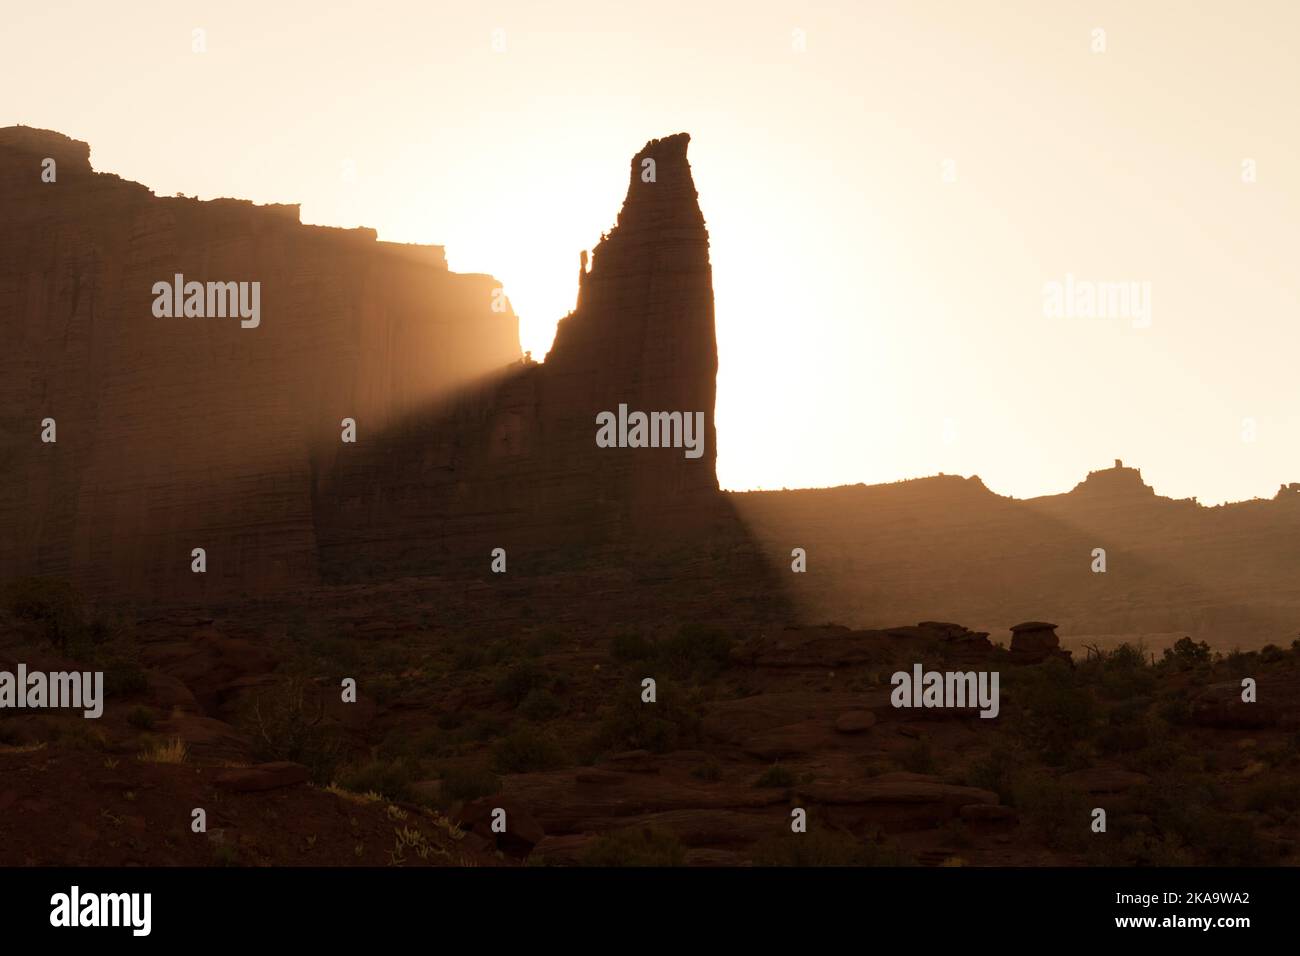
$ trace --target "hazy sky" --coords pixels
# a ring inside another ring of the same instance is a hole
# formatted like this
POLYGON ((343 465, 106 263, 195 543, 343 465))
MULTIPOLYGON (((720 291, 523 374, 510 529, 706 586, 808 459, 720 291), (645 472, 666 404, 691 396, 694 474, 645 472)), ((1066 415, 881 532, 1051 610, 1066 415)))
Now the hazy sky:
POLYGON ((1281 481, 1300 481, 1300 57, 1300 3, 1207 0, 736 2, 283 2, 8 3, 0 39, 0 123, 49 127, 90 142, 94 166, 170 193, 301 203, 304 222, 377 228, 382 239, 445 244, 452 269, 498 275, 521 317, 522 342, 540 358, 574 299, 579 254, 611 226, 626 187, 629 157, 648 139, 684 130, 712 243, 719 340, 718 471, 724 488, 797 487, 884 481, 940 472, 980 475, 993 490, 1022 497, 1067 490, 1088 471, 1122 456, 1163 494, 1212 502, 1273 495, 1281 481), (1101 317, 1050 314, 1049 282, 1084 297, 1104 283, 1134 283, 1136 295, 1101 317), (205 30, 206 53, 193 53, 193 30, 205 30))

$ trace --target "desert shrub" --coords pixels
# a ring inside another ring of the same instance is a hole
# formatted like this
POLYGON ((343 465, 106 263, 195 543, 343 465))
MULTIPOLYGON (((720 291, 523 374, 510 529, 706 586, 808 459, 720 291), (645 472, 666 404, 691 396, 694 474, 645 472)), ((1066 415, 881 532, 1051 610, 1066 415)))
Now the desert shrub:
POLYGON ((531 721, 542 722, 556 717, 564 712, 564 706, 556 696, 544 688, 534 687, 518 706, 518 712, 531 721))
POLYGON ((553 628, 545 630, 541 633, 529 639, 524 646, 524 653, 531 657, 540 656, 554 649, 563 643, 564 639, 563 633, 553 628))
POLYGON ((1195 642, 1188 636, 1181 638, 1170 648, 1166 648, 1163 653, 1163 662, 1183 668, 1194 667, 1209 663, 1212 657, 1209 645, 1205 642, 1195 642))
POLYGON ((465 729, 466 738, 474 741, 485 742, 501 737, 504 733, 507 725, 505 720, 493 714, 481 713, 474 716, 465 729))
POLYGON ((1086 680, 1094 680, 1099 683, 1101 695, 1114 700, 1128 700, 1150 693, 1155 686, 1156 680, 1153 669, 1149 667, 1145 648, 1125 642, 1111 650, 1093 658, 1080 667, 1080 675, 1086 680))
POLYGON ((1292 813, 1300 809, 1300 787, 1285 780, 1272 779, 1255 782, 1244 794, 1244 805, 1248 810, 1272 813, 1292 813))
POLYGON ((6 606, 15 617, 38 625, 44 639, 64 652, 87 639, 81 596, 69 582, 56 578, 26 577, 11 582, 5 592, 6 606))
POLYGON ((1172 833, 1195 855, 1198 865, 1241 866, 1265 865, 1274 861, 1271 845, 1256 833, 1254 825, 1248 818, 1228 811, 1226 795, 1214 780, 1203 774, 1168 772, 1155 776, 1150 784, 1134 794, 1139 810, 1151 819, 1154 828, 1161 833, 1172 833))
POLYGON ((762 788, 787 788, 793 786, 796 782, 796 778, 793 772, 778 762, 765 770, 755 781, 755 786, 762 788))
POLYGON ((611 642, 611 656, 619 662, 643 662, 657 670, 679 679, 702 681, 717 677, 730 663, 730 651, 735 641, 717 629, 689 623, 680 628, 676 635, 657 641, 650 641, 638 633, 630 632, 616 635, 611 642))
POLYGON ((649 827, 642 827, 617 831, 599 836, 582 852, 581 861, 583 865, 613 867, 652 867, 681 866, 685 864, 685 850, 675 835, 649 827))
POLYGON ((314 782, 324 785, 330 783, 342 749, 337 731, 325 725, 323 699, 304 681, 292 679, 258 696, 241 717, 241 723, 253 737, 256 757, 265 761, 292 761, 306 765, 314 782))
POLYGON ((1019 761, 1013 749, 1004 745, 995 745, 988 754, 972 763, 968 771, 966 781, 968 785, 996 793, 1004 803, 1010 803, 1014 778, 1019 766, 1019 761))
POLYGON ((1237 647, 1222 657, 1223 662, 1231 670, 1238 670, 1250 664, 1254 658, 1254 653, 1244 651, 1237 647))
MULTIPOLYGON (((23 727, 15 722, 0 719, 0 745, 9 746, 19 746, 27 742, 23 727)), ((6 716, 8 712, 0 712, 0 718, 6 716)))
POLYGON ((102 752, 108 749, 109 745, 106 734, 91 722, 79 718, 72 720, 65 720, 58 723, 54 732, 54 738, 60 746, 70 749, 102 752))
POLYGON ((1155 705, 1155 712, 1158 717, 1170 724, 1177 726, 1189 723, 1191 719, 1192 709, 1191 696, 1185 691, 1177 691, 1160 696, 1155 705))
POLYGON ((1038 667, 1028 669, 1016 694, 1016 699, 1025 706, 1024 718, 1020 725, 1024 738, 1048 763, 1059 764, 1066 762, 1072 751, 1094 734, 1097 711, 1091 692, 1073 672, 1069 664, 1059 659, 1053 659, 1038 667))
POLYGON ((898 755, 898 762, 903 769, 914 773, 929 774, 934 772, 936 764, 929 740, 922 738, 914 741, 905 747, 898 755))
POLYGON ((708 782, 715 782, 721 779, 721 764, 715 757, 709 756, 701 765, 696 767, 691 770, 691 776, 697 779, 708 782))
POLYGON ((1105 753, 1126 753, 1143 749, 1151 743, 1152 737, 1151 729, 1147 719, 1147 704, 1140 699, 1125 701, 1111 708, 1106 714, 1098 739, 1098 748, 1105 753))
POLYGON ((361 650, 356 640, 348 636, 316 634, 308 638, 305 644, 306 653, 314 669, 326 671, 347 671, 357 669, 363 662, 361 650))
POLYGON ((655 654, 658 663, 672 676, 683 679, 709 680, 715 677, 730 664, 730 652, 734 641, 719 630, 695 624, 689 624, 682 627, 675 636, 658 643, 655 654))
POLYGON ((494 766, 499 773, 524 773, 557 769, 570 763, 569 757, 559 742, 551 735, 529 724, 524 723, 517 726, 494 747, 494 766))
POLYGON ((234 845, 227 843, 219 843, 214 845, 213 854, 213 864, 221 867, 232 867, 241 865, 238 849, 234 845))
POLYGON ((1286 653, 1282 648, 1270 643, 1261 648, 1258 653, 1261 661, 1265 663, 1272 663, 1285 659, 1286 653))
POLYGON ((366 681, 366 688, 373 699, 380 705, 386 705, 392 702, 400 695, 401 683, 395 677, 383 676, 366 681))
POLYGON ((1115 830, 1108 835, 1108 839, 1089 842, 1087 849, 1088 860, 1092 865, 1133 867, 1137 866, 1156 867, 1190 866, 1195 863, 1194 854, 1182 843, 1177 834, 1171 833, 1158 834, 1146 829, 1129 831, 1122 829, 1124 820, 1121 816, 1115 823, 1115 830))
POLYGON ((426 727, 414 732, 401 728, 395 728, 387 734, 377 750, 378 755, 388 759, 395 759, 401 757, 417 762, 423 759, 442 755, 447 749, 447 738, 443 731, 436 727, 426 727))
POLYGON ((463 711, 449 711, 439 715, 437 722, 437 726, 444 731, 452 731, 457 730, 466 725, 469 720, 469 716, 463 711))
POLYGON ((459 648, 453 656, 452 667, 453 671, 474 671, 486 666, 489 662, 489 655, 487 649, 477 643, 459 648))
POLYGON ((188 748, 184 742, 178 737, 162 742, 150 741, 142 752, 138 755, 138 759, 143 762, 162 764, 182 764, 188 759, 188 748))
POLYGON ((610 652, 615 661, 627 662, 648 660, 654 653, 654 644, 639 633, 633 632, 625 632, 615 636, 611 641, 610 652))
POLYGON ((356 793, 377 793, 392 801, 411 801, 410 785, 417 776, 416 767, 408 760, 399 758, 394 760, 373 760, 343 768, 337 774, 337 784, 344 789, 356 793))
POLYGON ((501 785, 500 780, 488 767, 479 765, 448 765, 442 769, 441 778, 442 784, 441 793, 444 801, 467 801, 498 793, 501 785))
POLYGON ((590 744, 595 753, 624 750, 643 749, 658 753, 689 747, 699 742, 701 730, 701 720, 696 700, 667 684, 659 684, 656 704, 646 704, 641 701, 639 683, 631 682, 620 692, 614 705, 607 709, 590 744))
POLYGON ((533 660, 524 660, 508 670, 496 683, 495 692, 498 697, 513 706, 517 706, 535 689, 548 687, 549 679, 544 669, 533 660))
POLYGON ((131 708, 127 715, 127 723, 134 728, 146 731, 152 730, 157 724, 157 715, 150 707, 136 706, 131 708))
POLYGON ((104 693, 106 698, 118 698, 127 697, 144 692, 148 686, 148 677, 146 671, 137 658, 137 651, 133 644, 120 641, 95 651, 94 658, 95 664, 104 674, 104 693))
POLYGON ((1011 788, 1011 803, 1019 810, 1022 821, 1037 839, 1054 849, 1079 849, 1085 846, 1091 820, 1088 802, 1082 794, 1041 773, 1025 771, 1016 776, 1011 788))

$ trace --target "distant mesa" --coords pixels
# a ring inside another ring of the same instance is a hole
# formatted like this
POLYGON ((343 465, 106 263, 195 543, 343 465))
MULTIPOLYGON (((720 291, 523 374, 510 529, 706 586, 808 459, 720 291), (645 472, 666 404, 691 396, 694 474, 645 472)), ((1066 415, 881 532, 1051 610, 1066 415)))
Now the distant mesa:
POLYGON ((1113 467, 1089 472, 1085 479, 1072 489, 1071 495, 1106 497, 1111 498, 1132 496, 1155 497, 1155 489, 1144 482, 1139 469, 1125 466, 1122 460, 1115 459, 1113 467))

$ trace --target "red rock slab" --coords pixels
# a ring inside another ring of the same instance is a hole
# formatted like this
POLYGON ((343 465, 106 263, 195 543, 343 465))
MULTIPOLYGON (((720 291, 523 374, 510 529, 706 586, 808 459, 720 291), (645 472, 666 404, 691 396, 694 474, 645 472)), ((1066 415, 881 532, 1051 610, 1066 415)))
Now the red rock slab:
POLYGON ((253 792, 271 790, 294 786, 304 783, 309 779, 308 767, 290 762, 273 762, 250 767, 227 770, 217 775, 214 780, 214 785, 219 788, 236 792, 253 792))

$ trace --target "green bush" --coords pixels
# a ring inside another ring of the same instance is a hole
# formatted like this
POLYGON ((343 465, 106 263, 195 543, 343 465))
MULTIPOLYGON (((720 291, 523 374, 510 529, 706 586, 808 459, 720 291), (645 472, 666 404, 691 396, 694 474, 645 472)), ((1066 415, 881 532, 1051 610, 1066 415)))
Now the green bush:
POLYGON ((1140 750, 1148 746, 1152 739, 1151 729, 1147 719, 1147 705, 1141 699, 1126 701, 1115 706, 1107 713, 1098 740, 1098 749, 1108 754, 1127 753, 1140 750))
POLYGON ((19 619, 34 622, 39 626, 44 639, 64 652, 87 639, 81 596, 69 582, 60 579, 36 577, 27 577, 11 582, 6 589, 6 605, 11 613, 19 619))
POLYGON ((920 774, 930 774, 935 772, 936 764, 932 749, 928 740, 922 738, 914 741, 902 750, 898 758, 899 764, 907 771, 920 774))
POLYGON ((996 793, 1005 804, 1011 802, 1014 781, 1020 762, 1015 752, 1010 747, 998 744, 994 746, 985 757, 978 759, 971 765, 966 778, 968 785, 996 793))
POLYGON ((680 628, 676 635, 653 643, 638 633, 630 632, 617 635, 611 641, 611 657, 620 662, 643 662, 656 670, 678 679, 702 681, 717 677, 730 663, 730 651, 735 641, 717 629, 691 624, 680 628))
POLYGON ((622 662, 644 661, 650 659, 654 653, 655 645, 639 633, 631 632, 625 632, 614 637, 611 641, 610 653, 614 660, 622 662))
POLYGON ((1258 653, 1261 661, 1265 663, 1274 663, 1285 658, 1286 652, 1281 648, 1276 645, 1270 643, 1261 648, 1258 653))
POLYGON ((512 706, 518 706, 534 689, 545 688, 549 683, 546 672, 533 660, 524 660, 513 667, 496 683, 495 690, 497 696, 512 706))
POLYGON ((1164 662, 1183 667, 1193 667, 1209 663, 1211 659, 1211 650, 1207 642, 1195 642, 1189 637, 1184 636, 1177 641, 1172 648, 1166 648, 1163 653, 1164 662))
POLYGON ((1033 836, 1053 849, 1079 850, 1086 847, 1091 823, 1089 803, 1082 794, 1041 773, 1025 771, 1016 776, 1011 788, 1012 804, 1019 810, 1022 821, 1033 836))
POLYGON ((443 768, 441 775, 441 793, 444 801, 468 801, 498 793, 501 786, 500 780, 488 767, 475 765, 466 766, 450 765, 443 768))
POLYGON ((1088 661, 1080 669, 1080 676, 1085 680, 1096 680, 1100 685, 1100 692, 1104 697, 1114 700, 1128 700, 1151 693, 1156 684, 1156 678, 1143 647, 1125 642, 1110 651, 1088 661))
POLYGON ((672 676, 682 679, 708 680, 718 676, 730 663, 730 651, 735 641, 718 630, 695 624, 690 624, 682 627, 676 636, 656 645, 656 661, 672 676))
POLYGON ((551 770, 565 766, 571 761, 564 749, 553 736, 529 724, 521 724, 499 741, 494 749, 494 764, 499 773, 522 773, 551 770))
POLYGON ((1020 727, 1026 741, 1049 763, 1058 765, 1065 762, 1080 744, 1093 738, 1097 716, 1097 708, 1091 692, 1073 672, 1069 664, 1059 659, 1053 659, 1037 667, 1027 669, 1015 698, 1026 709, 1020 727))
POLYGON ((596 753, 642 749, 658 753, 687 748, 698 743, 701 736, 701 719, 696 701, 667 684, 659 684, 656 704, 642 703, 640 683, 630 681, 620 692, 614 705, 607 709, 591 742, 592 748, 596 753))
POLYGON ((290 761, 303 764, 308 767, 314 782, 324 785, 330 783, 341 752, 341 741, 336 730, 324 724, 324 704, 317 690, 304 681, 291 679, 260 695, 246 707, 239 724, 254 738, 255 755, 263 761, 290 761))
POLYGON ((116 698, 127 697, 144 692, 148 687, 148 675, 136 658, 136 649, 132 646, 111 646, 111 650, 101 650, 95 654, 95 662, 104 673, 104 693, 107 698, 116 698))
POLYGON ((548 690, 539 687, 531 690, 517 708, 520 714, 532 721, 541 722, 557 717, 564 712, 564 706, 557 697, 548 690))
POLYGON ((793 772, 787 768, 782 766, 777 762, 762 773, 755 782, 755 787, 766 788, 788 788, 794 786, 796 782, 796 778, 793 772))
POLYGON ((142 706, 135 706, 127 713, 127 723, 137 729, 147 731, 154 729, 157 722, 157 715, 152 709, 142 706))
POLYGON ((345 768, 338 773, 336 782, 340 786, 355 793, 377 793, 392 801, 411 801, 410 785, 416 777, 416 769, 411 762, 399 758, 391 761, 373 760, 345 768))
POLYGON ((489 653, 482 645, 474 644, 459 648, 453 657, 452 670, 457 672, 468 671, 474 671, 486 666, 489 662, 489 653))
POLYGON ((704 763, 696 767, 691 770, 691 776, 697 779, 708 782, 715 782, 721 779, 721 764, 715 757, 709 756, 704 763))

